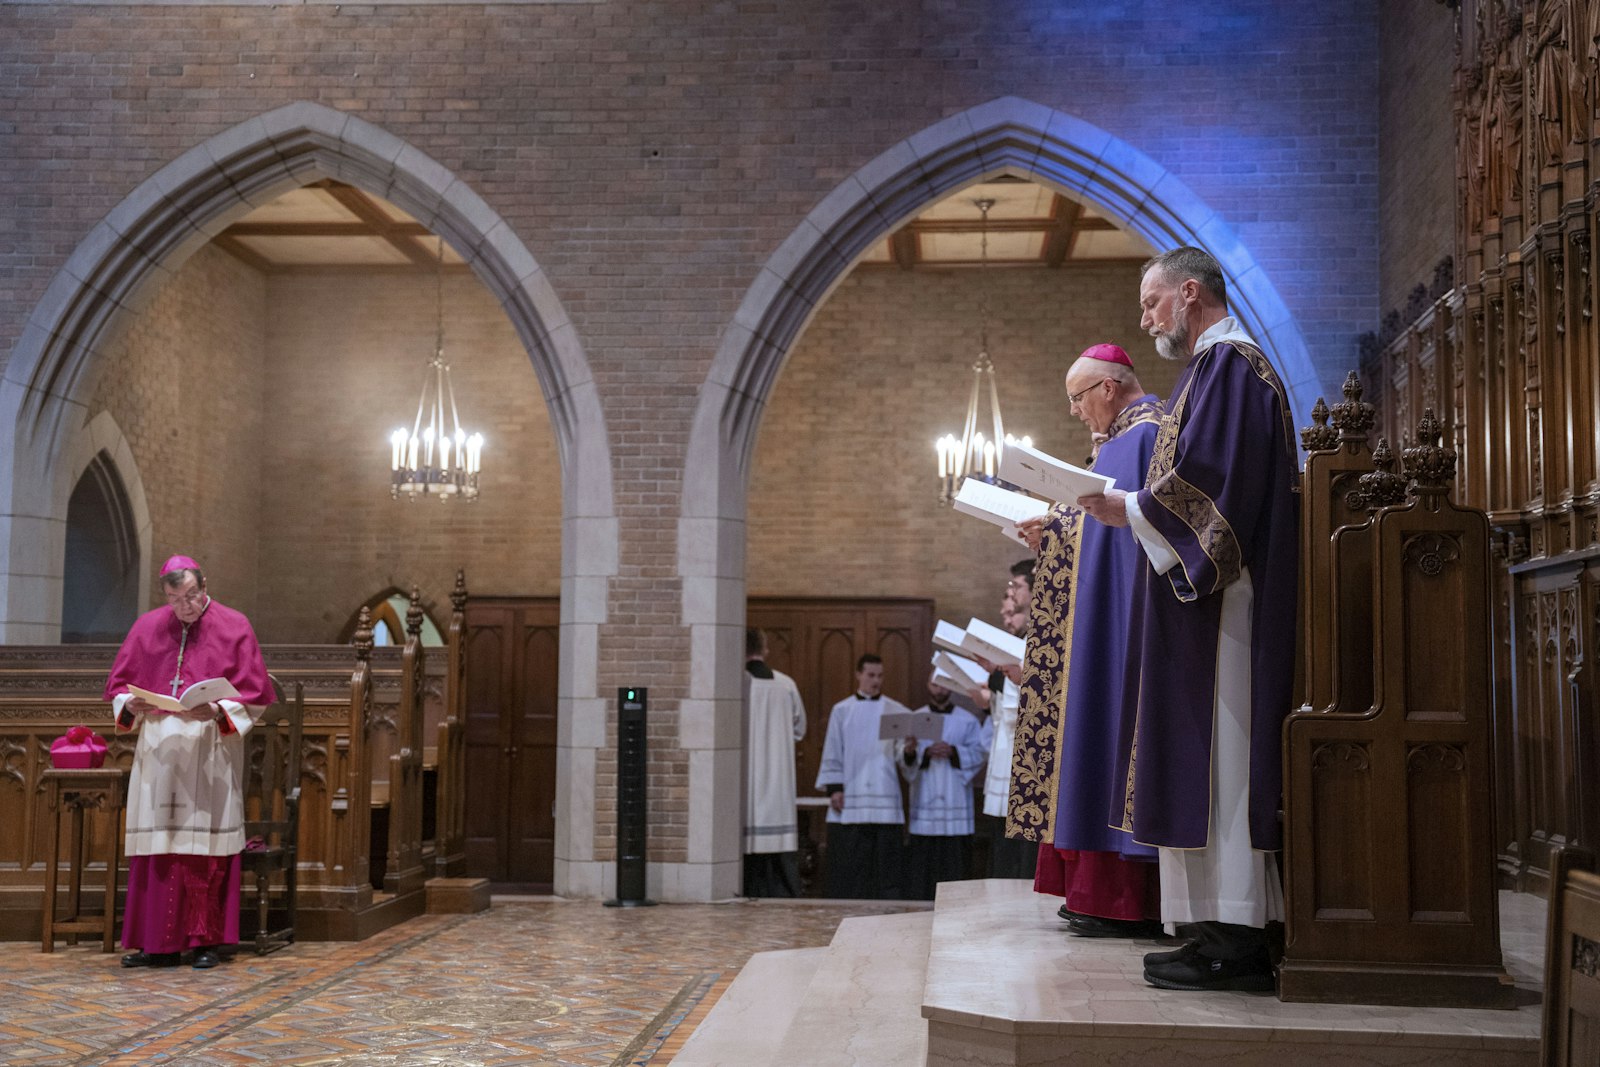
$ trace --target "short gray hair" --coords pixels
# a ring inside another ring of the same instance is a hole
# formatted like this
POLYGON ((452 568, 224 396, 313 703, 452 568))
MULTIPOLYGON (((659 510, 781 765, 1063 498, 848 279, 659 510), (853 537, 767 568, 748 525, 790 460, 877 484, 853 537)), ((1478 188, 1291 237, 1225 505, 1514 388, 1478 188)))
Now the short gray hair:
POLYGON ((1226 281, 1219 265, 1210 254, 1199 248, 1191 246, 1183 246, 1150 258, 1143 266, 1141 272, 1141 278, 1153 269, 1159 269, 1167 280, 1180 284, 1185 280, 1193 279, 1223 305, 1227 304, 1226 281))

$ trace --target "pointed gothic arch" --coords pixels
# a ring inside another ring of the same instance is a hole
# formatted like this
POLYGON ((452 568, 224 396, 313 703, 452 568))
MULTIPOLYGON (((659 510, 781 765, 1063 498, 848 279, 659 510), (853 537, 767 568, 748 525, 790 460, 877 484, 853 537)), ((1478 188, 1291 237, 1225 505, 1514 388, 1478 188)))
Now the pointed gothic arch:
POLYGON ((1025 177, 1097 206, 1105 216, 1163 250, 1190 243, 1214 254, 1227 277, 1231 310, 1272 355, 1297 413, 1308 413, 1319 384, 1304 338, 1269 278, 1223 217, 1156 161, 1106 131, 1071 115, 1014 97, 1004 97, 949 117, 892 146, 848 177, 823 198, 763 265, 726 331, 701 391, 686 455, 678 536, 684 624, 691 630, 691 689, 683 705, 683 736, 700 738, 705 751, 691 753, 690 825, 715 824, 690 862, 728 866, 717 844, 738 839, 738 806, 727 801, 739 791, 738 761, 718 758, 738 747, 747 479, 762 415, 783 364, 810 319, 865 251, 915 213, 965 187, 1003 175, 1025 177))
MULTIPOLYGON (((606 618, 609 579, 616 571, 616 527, 609 442, 596 386, 575 331, 548 278, 509 224, 463 180, 421 150, 371 123, 320 104, 301 101, 246 120, 194 146, 140 183, 83 238, 35 304, 0 378, 0 535, 0 642, 53 642, 59 640, 65 509, 80 468, 69 471, 66 459, 87 421, 91 375, 106 345, 190 256, 235 220, 291 189, 329 177, 382 196, 450 243, 500 303, 525 346, 551 415, 562 471, 563 674, 561 718, 578 708, 586 719, 604 711, 596 689, 599 626, 606 618)), ((598 891, 593 851, 592 753, 562 762, 557 804, 578 817, 566 838, 577 892, 598 891)), ((567 889, 558 849, 557 892, 567 889)))

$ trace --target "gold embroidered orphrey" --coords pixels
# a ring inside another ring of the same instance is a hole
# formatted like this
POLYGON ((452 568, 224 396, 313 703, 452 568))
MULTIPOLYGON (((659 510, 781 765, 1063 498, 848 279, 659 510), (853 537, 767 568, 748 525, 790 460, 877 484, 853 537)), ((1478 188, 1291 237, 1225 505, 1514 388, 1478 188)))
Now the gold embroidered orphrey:
MULTIPOLYGON (((1188 397, 1195 375, 1191 374, 1172 406, 1173 410, 1164 416, 1149 469, 1149 485, 1154 496, 1158 477, 1171 476, 1175 463, 1176 444, 1188 397)), ((1256 375, 1274 391, 1277 397, 1285 440, 1290 454, 1298 457, 1298 448, 1287 398, 1280 380, 1262 351, 1253 344, 1235 340, 1227 342, 1250 362, 1256 375)), ((1133 830, 1134 803, 1137 757, 1138 722, 1136 716, 1125 781, 1123 815, 1120 829, 1131 834, 1133 830)), ((1238 544, 1231 541, 1235 568, 1228 582, 1223 582, 1221 568, 1218 564, 1218 580, 1212 591, 1225 587, 1238 577, 1238 544)), ((1215 566, 1218 560, 1203 539, 1202 531, 1192 522, 1185 520, 1215 566)), ((1291 464, 1291 490, 1299 493, 1299 473, 1297 465, 1291 464)), ((1191 595, 1185 597, 1174 581, 1174 592, 1182 600, 1196 599, 1192 581, 1187 585, 1191 595)), ((1233 532, 1218 512, 1216 518, 1231 540, 1233 532)), ((1217 346, 1213 344, 1201 358, 1208 356, 1217 346)), ((1211 530, 1214 524, 1208 521, 1204 529, 1211 530)), ((1215 505, 1206 497, 1207 504, 1215 511, 1215 505)), ((1143 705, 1141 693, 1136 709, 1143 705)), ((1173 511, 1182 519, 1183 513, 1173 511)))
MULTIPOLYGON (((1021 698, 1013 748, 1006 835, 1032 841, 1051 841, 1054 837, 1066 705, 1077 602, 1078 559, 1083 537, 1082 511, 1069 505, 1055 504, 1045 519, 1032 585, 1029 638, 1023 668, 1021 698)), ((1159 425, 1161 408, 1158 400, 1129 404, 1107 428, 1110 440, 1134 426, 1147 423, 1159 425)))

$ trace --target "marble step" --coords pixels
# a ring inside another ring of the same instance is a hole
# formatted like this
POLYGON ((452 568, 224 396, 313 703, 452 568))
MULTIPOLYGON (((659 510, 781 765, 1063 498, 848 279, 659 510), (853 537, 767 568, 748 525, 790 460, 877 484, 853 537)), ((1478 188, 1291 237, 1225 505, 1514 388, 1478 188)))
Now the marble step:
POLYGON ((1142 957, 1155 943, 1070 937, 1054 913, 1059 901, 1034 894, 1027 882, 993 881, 941 884, 933 920, 921 1011, 928 1024, 928 1067, 991 1065, 1140 1065, 1226 1063, 1230 1067, 1333 1064, 1475 1067, 1510 1067, 1537 1063, 1541 989, 1543 901, 1502 893, 1502 937, 1506 964, 1523 994, 1521 1007, 1511 1011, 1288 1004, 1269 994, 1171 992, 1154 989, 1142 981, 1142 957))
POLYGON ((927 1027, 921 1015, 925 967, 934 915, 928 911, 844 919, 821 960, 770 1061, 745 1060, 743 1067, 767 1063, 784 1067, 923 1067, 927 1049, 927 1027))
POLYGON ((753 955, 670 1062, 676 1067, 739 1067, 774 1063, 778 1047, 829 948, 812 948, 763 952, 753 955))

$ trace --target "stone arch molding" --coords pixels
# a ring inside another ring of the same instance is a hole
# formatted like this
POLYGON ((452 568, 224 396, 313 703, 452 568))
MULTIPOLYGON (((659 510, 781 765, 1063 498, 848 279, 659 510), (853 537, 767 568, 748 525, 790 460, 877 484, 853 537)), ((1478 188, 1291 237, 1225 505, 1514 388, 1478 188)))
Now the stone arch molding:
MULTIPOLYGON (((0 515, 45 518, 57 516, 53 492, 63 451, 86 419, 87 387, 102 343, 114 335, 125 316, 135 315, 190 256, 243 214, 291 189, 325 177, 336 178, 387 198, 451 244, 501 303, 527 349, 552 417, 562 464, 565 513, 570 519, 609 519, 613 513, 609 454, 598 395, 576 334, 546 275, 507 223, 469 186, 423 152, 377 126, 323 105, 301 101, 247 120, 198 144, 147 178, 88 233, 56 274, 30 315, 0 379, 0 413, 12 430, 12 446, 0 461, 0 515)), ((31 574, 19 566, 17 541, 0 521, 0 640, 21 640, 46 619, 13 603, 14 580, 31 574)), ((566 544, 581 546, 589 539, 566 537, 566 544)))
MULTIPOLYGON (((812 210, 762 267, 726 331, 700 394, 686 459, 678 543, 684 622, 691 632, 691 690, 683 710, 682 743, 691 750, 691 827, 718 820, 717 796, 725 798, 721 811, 737 811, 738 777, 715 759, 741 744, 738 734, 744 590, 744 531, 746 480, 763 409, 789 351, 816 310, 866 250, 920 209, 966 186, 1005 174, 1027 177, 1089 202, 1160 250, 1192 243, 1216 256, 1230 283, 1230 308, 1273 357, 1297 414, 1308 412, 1319 383, 1303 337, 1272 283, 1223 218, 1166 169, 1127 143, 1079 118, 1018 98, 1007 96, 958 113, 895 144, 841 183, 812 210)), ((737 850, 719 852, 713 842, 737 840, 737 827, 716 827, 697 859, 716 865, 737 859, 737 850)))

